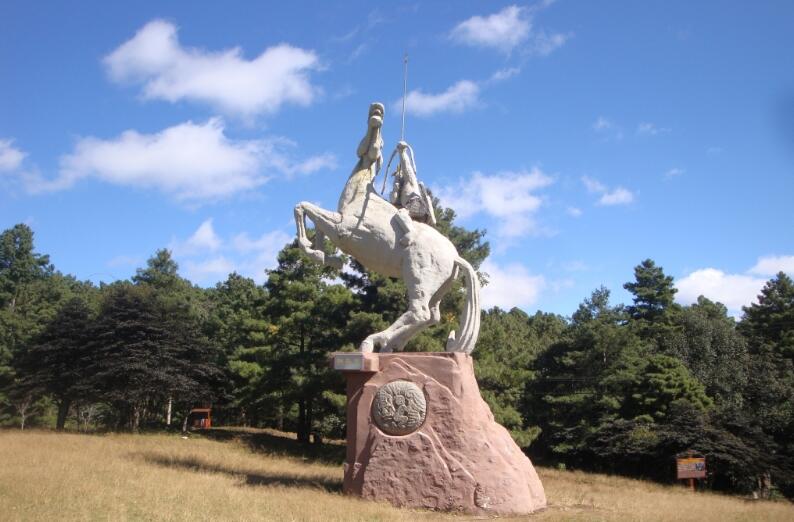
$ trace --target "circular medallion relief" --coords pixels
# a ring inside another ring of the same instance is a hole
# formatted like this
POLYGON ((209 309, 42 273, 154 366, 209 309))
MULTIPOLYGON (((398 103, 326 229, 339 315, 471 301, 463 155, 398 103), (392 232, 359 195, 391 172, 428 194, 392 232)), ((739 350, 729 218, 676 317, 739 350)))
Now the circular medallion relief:
POLYGON ((406 435, 418 429, 425 420, 426 412, 426 401, 422 390, 414 383, 407 381, 397 380, 384 385, 376 392, 372 408, 372 416, 377 426, 384 432, 390 435, 406 435))

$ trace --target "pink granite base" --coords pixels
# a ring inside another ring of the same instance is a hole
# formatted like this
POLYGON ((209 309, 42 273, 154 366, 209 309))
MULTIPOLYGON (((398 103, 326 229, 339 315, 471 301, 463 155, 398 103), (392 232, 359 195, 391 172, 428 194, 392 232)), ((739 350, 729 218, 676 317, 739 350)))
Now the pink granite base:
POLYGON ((496 422, 488 406, 481 397, 474 374, 472 357, 461 353, 401 353, 397 354, 367 354, 369 369, 361 371, 344 371, 347 378, 348 415, 347 458, 344 475, 344 492, 364 498, 389 502, 397 506, 483 514, 525 514, 544 508, 546 504, 544 489, 530 461, 513 441, 508 431, 496 422), (371 418, 373 398, 380 387, 395 380, 411 381, 423 391, 426 401, 425 421, 411 434, 396 436, 385 434, 371 418))

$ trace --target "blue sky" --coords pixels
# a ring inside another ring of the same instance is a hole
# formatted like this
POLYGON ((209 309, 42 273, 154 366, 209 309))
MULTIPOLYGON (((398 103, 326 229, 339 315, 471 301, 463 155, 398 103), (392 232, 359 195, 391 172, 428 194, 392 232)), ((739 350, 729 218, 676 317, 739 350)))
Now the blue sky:
POLYGON ((82 2, 80 7, 5 1, 0 12, 0 228, 26 221, 35 231, 37 250, 50 254, 58 270, 98 282, 130 277, 157 248, 171 247, 184 275, 202 286, 212 285, 234 270, 262 282, 278 251, 295 234, 291 208, 302 199, 333 208, 352 165, 370 101, 386 103, 385 152, 390 153, 399 137, 403 52, 409 53, 407 139, 414 147, 420 178, 460 214, 459 224, 487 229, 493 252, 484 267, 493 281, 483 292, 484 304, 570 314, 601 283, 612 289, 615 302, 630 301, 621 284, 633 278, 632 267, 649 256, 675 278, 682 304, 702 294, 725 303, 734 314, 752 301, 766 279, 781 269, 794 274, 794 181, 794 66, 794 4, 787 2, 589 2, 561 0, 531 3, 489 2, 233 2, 197 4, 193 2, 82 2))

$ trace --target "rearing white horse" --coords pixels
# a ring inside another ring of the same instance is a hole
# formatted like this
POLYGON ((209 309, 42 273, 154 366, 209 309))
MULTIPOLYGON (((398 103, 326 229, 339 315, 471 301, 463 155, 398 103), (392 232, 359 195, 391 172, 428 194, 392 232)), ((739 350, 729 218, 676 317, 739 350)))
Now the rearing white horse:
POLYGON ((360 262, 364 267, 385 276, 402 278, 406 283, 409 309, 386 329, 368 336, 360 345, 361 352, 372 352, 376 347, 381 352, 401 351, 410 339, 426 328, 440 322, 440 302, 461 271, 466 281, 467 299, 460 321, 461 329, 460 335, 450 332, 445 351, 472 353, 476 342, 480 326, 479 280, 472 266, 460 256, 452 243, 432 226, 417 222, 410 222, 410 235, 406 229, 405 212, 401 216, 397 208, 377 194, 373 181, 381 166, 383 141, 381 136, 384 108, 379 102, 370 106, 367 132, 357 150, 359 159, 340 196, 338 211, 333 212, 304 201, 295 206, 298 245, 314 261, 339 268, 342 261, 339 257, 325 254, 322 249, 326 236, 336 247, 360 262), (316 234, 313 244, 306 235, 306 216, 314 223, 316 234))

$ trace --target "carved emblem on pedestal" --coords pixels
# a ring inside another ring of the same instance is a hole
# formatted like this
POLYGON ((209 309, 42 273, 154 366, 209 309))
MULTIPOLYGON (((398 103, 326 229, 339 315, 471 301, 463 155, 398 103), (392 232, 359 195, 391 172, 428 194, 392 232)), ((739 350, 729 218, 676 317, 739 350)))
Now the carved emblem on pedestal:
POLYGON ((376 392, 372 408, 372 416, 376 425, 385 433, 391 435, 407 435, 419 428, 424 422, 426 414, 426 402, 424 394, 417 385, 409 381, 397 380, 384 385, 376 392))

